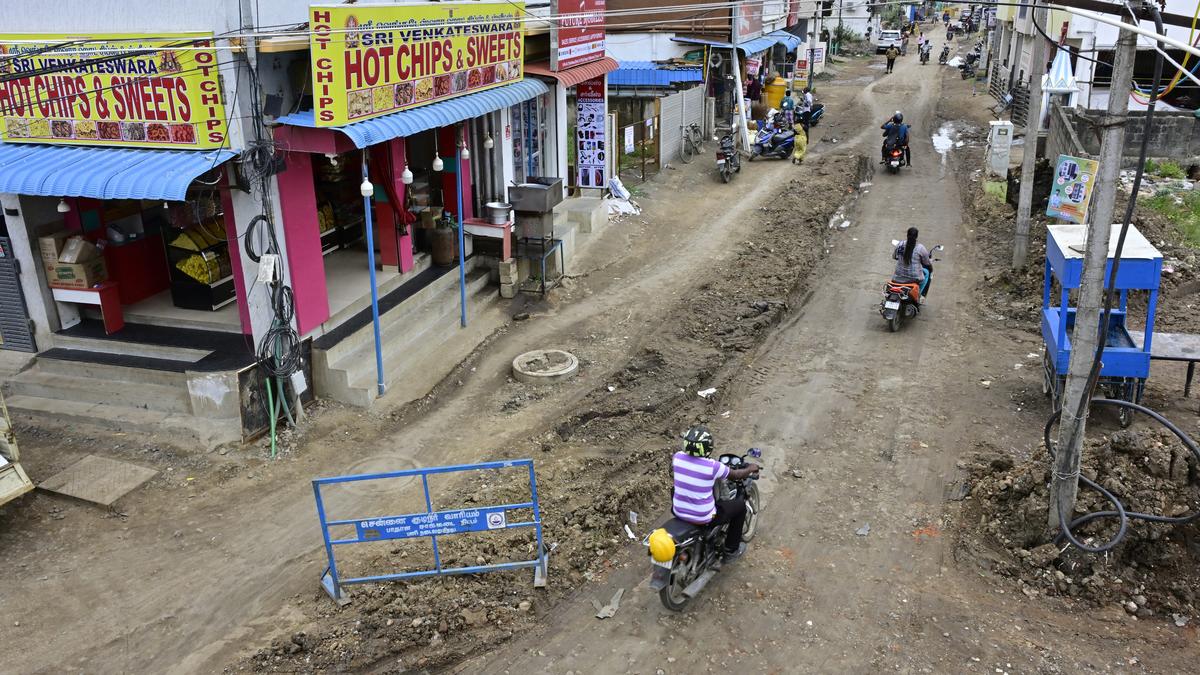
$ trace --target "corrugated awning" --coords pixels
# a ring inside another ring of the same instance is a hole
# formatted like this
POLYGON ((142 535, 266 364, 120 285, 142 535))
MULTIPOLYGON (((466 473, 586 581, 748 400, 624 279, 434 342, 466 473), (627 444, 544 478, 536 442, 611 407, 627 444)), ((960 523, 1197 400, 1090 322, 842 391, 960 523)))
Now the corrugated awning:
POLYGON ((136 199, 181 201, 185 199, 188 187, 196 178, 234 157, 238 154, 230 150, 190 151, 131 148, 45 145, 37 144, 0 143, 0 193, 58 197, 85 197, 99 199, 136 199))
POLYGON ((619 64, 615 59, 606 56, 596 61, 555 72, 551 70, 549 61, 524 64, 525 75, 533 75, 554 78, 564 87, 575 86, 581 82, 613 72, 619 68, 619 64))
MULTIPOLYGON (((463 95, 450 99, 339 127, 322 127, 345 133, 358 148, 364 148, 396 138, 406 137, 427 130, 450 125, 512 106, 549 92, 548 86, 539 80, 526 78, 520 81, 483 91, 463 95)), ((276 119, 281 124, 317 129, 313 110, 308 110, 287 115, 276 119)))
MULTIPOLYGON (((737 48, 745 54, 755 54, 766 50, 777 44, 784 44, 791 51, 796 49, 804 41, 800 37, 782 30, 779 30, 738 44, 737 48)), ((733 44, 729 42, 697 38, 676 36, 671 39, 679 43, 711 46, 721 48, 734 48, 733 44)))
POLYGON ((703 82, 703 72, 701 66, 680 68, 661 65, 650 61, 621 61, 619 69, 609 74, 609 85, 614 86, 640 86, 669 87, 676 83, 703 82))

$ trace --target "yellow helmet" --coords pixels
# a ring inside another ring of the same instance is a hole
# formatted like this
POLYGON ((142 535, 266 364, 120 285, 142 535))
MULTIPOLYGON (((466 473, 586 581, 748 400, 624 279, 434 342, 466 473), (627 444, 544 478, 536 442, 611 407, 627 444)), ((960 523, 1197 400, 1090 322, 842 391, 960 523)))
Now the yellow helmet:
POLYGON ((674 559, 676 549, 674 540, 664 528, 660 528, 653 531, 649 536, 649 548, 651 556, 655 561, 662 562, 668 562, 674 559))

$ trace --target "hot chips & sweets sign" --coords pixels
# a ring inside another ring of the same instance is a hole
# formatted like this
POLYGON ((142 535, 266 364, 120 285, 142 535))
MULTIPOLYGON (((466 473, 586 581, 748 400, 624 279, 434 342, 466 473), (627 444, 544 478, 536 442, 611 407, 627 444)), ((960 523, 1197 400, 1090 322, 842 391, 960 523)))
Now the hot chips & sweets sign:
POLYGON ((53 34, 0 34, 0 138, 7 142, 154 147, 176 149, 205 149, 221 147, 227 143, 227 127, 212 33, 175 33, 153 38, 124 34, 77 36, 53 34))
POLYGON ((315 121, 318 126, 338 126, 509 83, 523 78, 523 2, 457 4, 318 6, 310 7, 310 41, 314 88, 315 121))

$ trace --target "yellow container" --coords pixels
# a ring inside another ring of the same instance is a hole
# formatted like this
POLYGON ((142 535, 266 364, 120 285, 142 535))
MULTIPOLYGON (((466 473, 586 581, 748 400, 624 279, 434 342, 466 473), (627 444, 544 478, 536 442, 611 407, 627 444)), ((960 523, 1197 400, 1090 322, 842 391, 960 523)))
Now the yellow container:
POLYGON ((768 108, 779 109, 782 100, 784 96, 785 91, 789 89, 789 85, 788 81, 780 77, 776 77, 764 87, 765 91, 765 102, 768 108))

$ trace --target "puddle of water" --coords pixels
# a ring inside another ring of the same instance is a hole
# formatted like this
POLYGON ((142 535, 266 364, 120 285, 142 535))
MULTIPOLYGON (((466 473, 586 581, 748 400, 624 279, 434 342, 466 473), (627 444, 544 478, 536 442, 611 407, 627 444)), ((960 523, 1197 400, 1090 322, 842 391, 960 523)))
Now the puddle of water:
POLYGON ((936 152, 941 155, 944 161, 947 154, 955 145, 954 135, 956 130, 952 123, 948 123, 942 125, 932 137, 932 143, 936 152))

